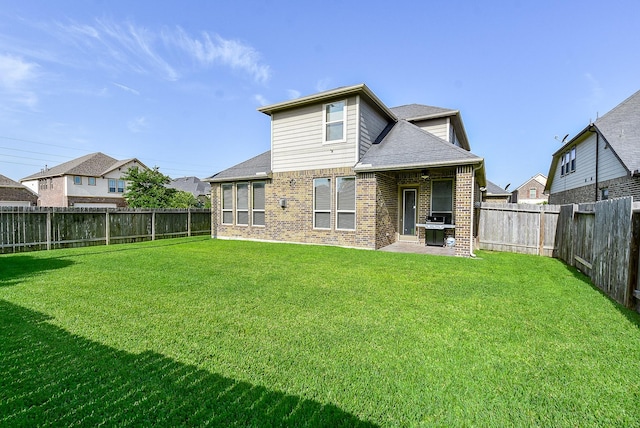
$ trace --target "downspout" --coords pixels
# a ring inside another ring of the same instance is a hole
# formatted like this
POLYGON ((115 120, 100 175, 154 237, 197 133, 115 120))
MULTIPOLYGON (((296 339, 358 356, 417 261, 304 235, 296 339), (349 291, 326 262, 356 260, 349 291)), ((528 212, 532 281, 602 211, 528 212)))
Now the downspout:
POLYGON ((471 185, 472 183, 471 190, 472 188, 471 197, 471 220, 470 253, 470 257, 475 258, 477 255, 473 252, 474 247, 475 235, 474 237, 475 221, 474 217, 475 209, 475 200, 474 202, 475 194, 475 182, 476 172, 481 168, 482 164, 479 164, 473 167, 471 185))
POLYGON ((588 131, 596 134, 596 143, 595 166, 595 183, 594 202, 598 202, 598 180, 599 160, 598 162, 599 156, 599 133, 596 128, 594 124, 590 124, 588 131))

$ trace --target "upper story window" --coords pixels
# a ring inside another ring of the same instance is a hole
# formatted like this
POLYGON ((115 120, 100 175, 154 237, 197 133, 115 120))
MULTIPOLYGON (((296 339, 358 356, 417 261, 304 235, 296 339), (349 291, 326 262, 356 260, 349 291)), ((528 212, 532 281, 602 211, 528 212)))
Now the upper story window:
POLYGON ((95 186, 96 184, 96 177, 88 177, 88 185, 95 186))
POLYGON ((576 147, 574 147, 562 154, 561 163, 561 177, 575 171, 576 169, 576 147))
POLYGON ((536 199, 537 197, 537 192, 535 188, 530 188, 529 193, 529 199, 536 199))
POLYGON ((108 179, 108 192, 111 193, 124 193, 125 184, 124 180, 108 179))
POLYGON ((341 142, 346 140, 346 126, 345 122, 346 114, 346 100, 325 104, 324 107, 324 115, 323 119, 324 125, 324 142, 341 142))
POLYGON ((74 184, 77 185, 81 185, 82 183, 82 177, 80 176, 74 176, 73 179, 74 184))

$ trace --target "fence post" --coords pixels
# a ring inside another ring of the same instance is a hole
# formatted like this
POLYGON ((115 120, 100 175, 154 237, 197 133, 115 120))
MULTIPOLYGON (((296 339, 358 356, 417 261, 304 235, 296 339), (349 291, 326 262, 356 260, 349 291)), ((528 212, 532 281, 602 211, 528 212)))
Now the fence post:
POLYGON ((110 245, 110 218, 108 208, 105 213, 105 245, 110 245))
POLYGON ((192 209, 188 208, 188 222, 187 229, 188 237, 191 237, 191 210, 192 209))
POLYGON ((544 204, 542 207, 541 205, 539 224, 539 242, 538 255, 543 255, 544 253, 545 227, 545 209, 544 204))
POLYGON ((47 250, 51 250, 52 233, 51 208, 47 208, 46 227, 46 240, 47 250))
POLYGON ((156 240, 155 239, 155 235, 156 217, 156 209, 153 209, 152 212, 152 241, 156 240))

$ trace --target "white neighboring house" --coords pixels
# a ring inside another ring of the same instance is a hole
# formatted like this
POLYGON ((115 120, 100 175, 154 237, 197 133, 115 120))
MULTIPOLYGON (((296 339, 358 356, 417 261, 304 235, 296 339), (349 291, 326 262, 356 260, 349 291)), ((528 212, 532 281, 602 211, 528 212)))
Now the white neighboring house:
POLYGON ((107 208, 126 207, 126 202, 123 196, 126 188, 126 183, 122 178, 131 167, 148 168, 135 158, 123 160, 118 160, 99 152, 80 157, 51 168, 46 168, 37 173, 21 179, 21 183, 37 193, 39 206, 65 207, 92 207, 107 208))

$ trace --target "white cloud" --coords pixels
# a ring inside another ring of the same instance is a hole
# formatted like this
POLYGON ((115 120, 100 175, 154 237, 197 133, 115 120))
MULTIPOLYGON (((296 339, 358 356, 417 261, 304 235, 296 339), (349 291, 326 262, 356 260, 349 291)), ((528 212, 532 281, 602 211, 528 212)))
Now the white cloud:
POLYGON ((586 79, 589 91, 587 100, 590 106, 593 108, 597 107, 604 95, 604 90, 600 83, 589 71, 584 74, 585 79, 586 79))
POLYGON ((260 94, 256 94, 255 96, 254 94, 254 99, 262 106, 264 106, 270 104, 268 100, 263 96, 260 94))
POLYGON ((300 97, 301 96, 301 92, 297 90, 293 89, 288 89, 287 92, 289 99, 295 99, 300 97))
POLYGON ((326 77, 317 81, 316 86, 316 90, 319 92, 325 91, 331 89, 331 79, 327 77, 326 77))
POLYGON ((148 129, 149 127, 149 123, 147 118, 143 116, 134 119, 128 122, 128 128, 131 132, 135 133, 139 133, 144 131, 148 129))
POLYGON ((113 85, 121 89, 126 92, 129 92, 135 95, 140 95, 140 92, 136 90, 125 85, 114 82, 112 82, 113 85))
POLYGON ((0 89, 8 101, 33 108, 38 104, 38 97, 30 88, 31 84, 35 81, 38 74, 36 70, 40 67, 38 64, 25 61, 21 58, 16 56, 0 54, 0 89))
POLYGON ((176 31, 165 31, 163 35, 165 42, 177 46, 202 65, 222 64, 232 68, 241 70, 251 75, 256 82, 265 83, 270 77, 270 67, 262 63, 261 54, 252 47, 237 40, 225 39, 216 34, 202 33, 200 39, 192 37, 185 32, 182 28, 178 27, 176 31))

